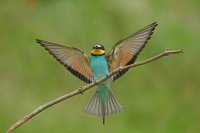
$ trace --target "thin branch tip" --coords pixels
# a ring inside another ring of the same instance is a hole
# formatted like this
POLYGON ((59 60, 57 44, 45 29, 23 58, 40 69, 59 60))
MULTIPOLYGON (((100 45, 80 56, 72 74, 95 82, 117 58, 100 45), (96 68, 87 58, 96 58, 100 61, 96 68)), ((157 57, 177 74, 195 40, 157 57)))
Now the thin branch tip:
POLYGON ((184 53, 183 50, 172 50, 168 48, 165 48, 164 52, 162 53, 166 56, 172 54, 184 53))
POLYGON ((184 53, 184 50, 179 50, 180 53, 184 53))

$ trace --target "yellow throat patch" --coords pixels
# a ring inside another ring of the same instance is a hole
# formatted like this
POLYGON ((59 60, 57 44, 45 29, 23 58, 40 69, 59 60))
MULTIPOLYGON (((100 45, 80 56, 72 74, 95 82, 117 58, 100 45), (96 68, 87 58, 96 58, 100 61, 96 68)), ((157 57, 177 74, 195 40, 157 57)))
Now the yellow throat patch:
POLYGON ((96 55, 101 55, 105 53, 105 51, 100 49, 93 49, 91 52, 91 54, 96 55))

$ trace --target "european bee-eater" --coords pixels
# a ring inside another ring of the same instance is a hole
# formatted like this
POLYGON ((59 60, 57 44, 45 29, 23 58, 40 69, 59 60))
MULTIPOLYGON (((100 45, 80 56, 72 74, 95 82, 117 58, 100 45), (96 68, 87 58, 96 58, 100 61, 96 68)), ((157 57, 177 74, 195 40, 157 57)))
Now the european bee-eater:
MULTIPOLYGON (((83 52, 77 48, 69 47, 46 41, 37 39, 36 42, 40 44, 62 64, 74 75, 85 82, 90 83, 104 76, 118 67, 133 64, 139 54, 143 49, 150 38, 157 24, 158 23, 154 22, 126 38, 119 41, 114 45, 110 52, 105 55, 105 50, 103 45, 99 44, 95 44, 91 52, 91 56, 89 57, 83 52)), ((90 114, 100 116, 103 118, 103 125, 105 122, 105 116, 118 112, 123 109, 123 107, 113 94, 111 90, 110 84, 110 80, 114 81, 126 73, 129 70, 123 70, 118 73, 111 78, 100 84, 96 86, 96 91, 95 93, 89 102, 84 108, 83 111, 90 114)))

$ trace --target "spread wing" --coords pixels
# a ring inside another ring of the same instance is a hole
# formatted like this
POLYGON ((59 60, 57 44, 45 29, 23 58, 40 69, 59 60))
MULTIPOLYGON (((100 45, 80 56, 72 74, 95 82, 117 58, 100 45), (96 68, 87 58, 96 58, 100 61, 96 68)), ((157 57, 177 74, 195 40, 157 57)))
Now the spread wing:
POLYGON ((36 42, 43 46, 47 51, 62 64, 74 75, 80 79, 87 83, 91 83, 93 80, 93 76, 92 71, 89 64, 89 57, 87 57, 85 53, 78 49, 70 47, 68 47, 61 45, 50 42, 49 42, 42 40, 36 39, 36 42))
MULTIPOLYGON (((143 49, 153 33, 154 30, 157 25, 157 23, 155 22, 147 26, 133 34, 126 38, 121 40, 117 43, 114 46, 111 50, 107 55, 107 59, 109 66, 110 71, 111 71, 121 66, 124 66, 129 65, 134 63, 136 59, 139 54, 143 49)), ((113 81, 117 79, 127 72, 129 70, 124 70, 113 76, 113 81)))

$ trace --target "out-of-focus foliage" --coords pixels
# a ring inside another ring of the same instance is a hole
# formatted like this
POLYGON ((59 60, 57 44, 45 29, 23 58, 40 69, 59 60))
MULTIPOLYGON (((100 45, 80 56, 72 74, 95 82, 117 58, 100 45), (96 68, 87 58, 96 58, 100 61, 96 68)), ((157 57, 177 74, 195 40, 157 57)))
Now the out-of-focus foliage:
POLYGON ((2 0, 0 6, 0 111, 0 132, 5 132, 11 124, 20 118, 46 102, 73 90, 84 84, 73 76, 61 65, 54 59, 40 46, 35 43, 36 38, 47 40, 79 48, 85 51, 89 54, 93 44, 98 42, 104 44, 107 50, 108 50, 119 40, 127 36, 152 22, 156 21, 160 24, 155 31, 153 36, 148 45, 138 58, 140 60, 150 57, 160 52, 165 48, 180 49, 184 50, 185 54, 171 56, 143 66, 132 69, 124 76, 112 85, 113 90, 118 99, 124 104, 125 108, 123 111, 115 115, 107 117, 106 123, 103 127, 101 118, 87 115, 81 111, 82 107, 86 104, 92 95, 95 89, 92 89, 84 94, 72 98, 45 111, 18 129, 15 133, 34 133, 85 132, 100 133, 104 132, 129 133, 196 133, 200 131, 200 96, 199 83, 200 69, 199 55, 200 43, 199 39, 200 31, 200 1, 196 0, 153 0, 149 1, 141 0, 101 0, 97 1, 87 0, 62 0, 58 1, 54 0, 2 0))

